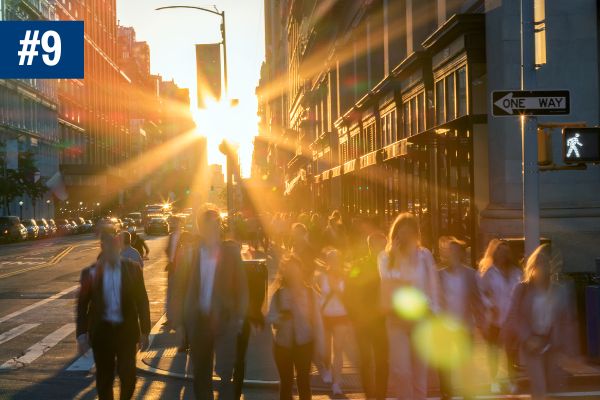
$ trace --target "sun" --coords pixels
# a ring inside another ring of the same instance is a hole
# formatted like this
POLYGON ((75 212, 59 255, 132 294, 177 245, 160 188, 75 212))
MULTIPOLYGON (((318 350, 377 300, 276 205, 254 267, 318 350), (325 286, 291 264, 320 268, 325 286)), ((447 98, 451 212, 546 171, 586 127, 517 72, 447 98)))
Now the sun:
POLYGON ((209 163, 221 163, 225 160, 218 150, 218 145, 224 140, 239 146, 239 153, 243 171, 249 171, 253 147, 252 140, 258 131, 258 117, 256 113, 256 100, 243 99, 234 101, 223 99, 219 101, 205 99, 206 108, 200 109, 192 106, 192 117, 196 124, 196 135, 207 137, 209 163))

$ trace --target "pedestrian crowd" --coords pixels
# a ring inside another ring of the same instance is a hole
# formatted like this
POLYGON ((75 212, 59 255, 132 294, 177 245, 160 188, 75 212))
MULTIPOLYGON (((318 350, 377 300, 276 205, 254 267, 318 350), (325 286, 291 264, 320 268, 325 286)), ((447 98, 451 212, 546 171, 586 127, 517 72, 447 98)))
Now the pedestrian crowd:
MULTIPOLYGON (((533 399, 544 399, 548 390, 562 382, 557 360, 570 349, 573 314, 564 285, 559 282, 549 246, 542 245, 520 263, 508 241, 492 239, 475 269, 470 264, 468 244, 452 236, 440 236, 434 253, 422 243, 420 218, 410 213, 399 214, 388 229, 367 219, 355 218, 348 223, 338 210, 325 217, 316 213, 263 215, 245 218, 235 214, 228 222, 233 236, 271 256, 278 267, 264 315, 248 284, 249 277, 242 261, 240 241, 225 238, 220 210, 206 204, 196 215, 197 228, 191 233, 178 228, 170 236, 167 249, 168 263, 167 327, 180 333, 182 344, 179 351, 189 351, 194 377, 194 392, 197 399, 212 400, 215 388, 221 400, 240 399, 249 331, 271 326, 273 341, 273 357, 279 375, 281 400, 292 400, 295 386, 300 400, 311 399, 311 372, 314 365, 322 382, 330 387, 332 398, 344 398, 344 367, 349 363, 358 369, 366 399, 426 399, 431 377, 437 374, 443 399, 459 396, 469 399, 482 392, 517 392, 517 376, 525 372, 533 399), (477 336, 485 340, 491 386, 483 389, 478 382, 473 350, 477 336), (507 381, 499 380, 499 359, 506 359, 507 381), (221 378, 213 389, 213 372, 221 378)), ((97 383, 100 399, 111 399, 115 359, 122 386, 121 398, 130 398, 135 380, 130 371, 135 344, 146 345, 149 331, 148 299, 141 275, 143 259, 131 245, 132 237, 125 232, 120 241, 108 236, 102 237, 102 253, 97 262, 82 273, 78 310, 78 342, 82 352, 92 345, 97 366, 97 383), (122 258, 116 256, 123 246, 122 258)))

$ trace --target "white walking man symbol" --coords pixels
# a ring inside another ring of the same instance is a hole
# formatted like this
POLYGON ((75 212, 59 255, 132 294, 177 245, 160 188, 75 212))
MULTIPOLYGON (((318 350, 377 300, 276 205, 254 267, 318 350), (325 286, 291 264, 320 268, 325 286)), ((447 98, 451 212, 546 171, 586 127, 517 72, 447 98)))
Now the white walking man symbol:
POLYGON ((569 138, 567 141, 568 151, 566 157, 570 157, 572 153, 575 153, 575 157, 580 159, 580 154, 579 150, 576 146, 583 147, 583 143, 579 140, 580 134, 576 133, 574 137, 569 138))

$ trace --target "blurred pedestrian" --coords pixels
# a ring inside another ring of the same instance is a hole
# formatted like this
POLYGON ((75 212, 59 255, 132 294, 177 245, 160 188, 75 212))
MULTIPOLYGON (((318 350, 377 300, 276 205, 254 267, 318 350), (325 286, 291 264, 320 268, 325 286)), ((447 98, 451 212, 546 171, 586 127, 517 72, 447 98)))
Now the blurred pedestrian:
POLYGON ((138 263, 143 269, 144 265, 143 260, 140 254, 136 249, 131 246, 131 235, 128 231, 124 231, 120 233, 122 244, 121 257, 125 258, 133 262, 138 263))
MULTIPOLYGON (((179 217, 174 217, 166 249, 165 250, 167 257, 167 263, 165 270, 167 273, 167 286, 166 303, 165 307, 167 311, 167 321, 165 322, 165 326, 175 328, 171 323, 170 319, 171 317, 170 308, 171 298, 173 297, 174 283, 174 275, 176 267, 176 259, 177 251, 180 245, 183 232, 185 225, 185 218, 179 217)), ((187 348, 186 342, 182 347, 187 348)))
MULTIPOLYGON (((440 272, 441 289, 443 294, 442 298, 443 310, 456 321, 468 336, 468 348, 462 349, 465 359, 457 367, 440 371, 440 382, 442 399, 451 399, 455 391, 453 387, 461 387, 463 399, 474 398, 468 374, 473 370, 469 354, 471 352, 472 338, 476 326, 480 324, 482 316, 481 299, 476 271, 464 264, 466 253, 466 244, 453 237, 442 237, 439 241, 442 268, 440 272)), ((449 342, 448 345, 460 346, 460 343, 453 343, 449 342)))
POLYGON ((354 334, 345 304, 346 288, 344 267, 340 252, 335 249, 326 250, 325 261, 325 270, 317 278, 318 286, 320 293, 320 308, 323 321, 325 342, 322 375, 324 382, 332 381, 331 389, 333 396, 343 396, 342 383, 342 372, 345 353, 350 360, 355 361, 354 346, 354 334))
POLYGON ((175 291, 177 295, 172 299, 174 303, 174 323, 178 325, 183 324, 190 342, 191 358, 193 366, 195 397, 200 400, 213 400, 213 367, 220 380, 218 391, 220 400, 232 400, 236 397, 232 379, 236 356, 236 343, 248 310, 248 286, 241 258, 241 247, 237 242, 221 240, 222 224, 219 209, 207 204, 197 217, 198 237, 183 244, 177 256, 177 267, 175 271, 175 291))
POLYGON ((325 246, 325 228, 324 223, 322 218, 319 213, 315 213, 311 215, 310 225, 308 231, 308 240, 312 247, 319 251, 325 246))
POLYGON ((77 301, 77 326, 76 330, 79 354, 84 354, 92 346, 96 368, 96 384, 99 400, 112 400, 115 374, 115 366, 120 382, 120 399, 130 399, 133 395, 136 382, 136 355, 138 347, 143 350, 147 348, 150 323, 149 303, 140 265, 120 257, 121 239, 117 236, 105 232, 101 236, 101 253, 96 263, 82 271, 80 281, 80 289, 77 301))
POLYGON ((308 240, 308 231, 305 225, 298 223, 294 223, 291 228, 291 252, 302 260, 302 265, 304 269, 304 276, 308 283, 312 283, 314 279, 314 275, 316 268, 316 260, 318 253, 308 240))
POLYGON ((388 379, 388 342, 384 315, 378 301, 372 299, 380 299, 381 283, 377 265, 377 257, 385 249, 387 240, 383 233, 374 233, 369 235, 367 240, 369 252, 366 256, 352 263, 352 267, 348 275, 346 293, 346 302, 349 314, 354 327, 358 346, 360 371, 363 388, 366 397, 381 400, 386 398, 388 379))
POLYGON ((131 236, 131 243, 132 247, 136 249, 143 259, 148 259, 150 250, 144 238, 140 236, 137 232, 135 227, 131 227, 127 229, 131 236))
POLYGON ((274 345, 273 352, 280 379, 279 400, 293 400, 292 393, 295 369, 297 387, 300 400, 307 400, 312 399, 310 377, 310 372, 313 353, 323 355, 323 327, 320 312, 317 292, 304 280, 302 262, 296 255, 284 255, 279 265, 276 287, 271 299, 268 315, 268 321, 272 325, 274 345))
POLYGON ((511 304, 502 333, 503 340, 515 342, 518 347, 529 377, 532 400, 545 399, 549 386, 558 387, 563 381, 557 362, 558 358, 566 352, 571 337, 568 327, 574 323, 568 304, 564 288, 558 283, 552 280, 553 271, 548 245, 541 245, 529 257, 526 262, 523 281, 517 285, 513 293, 511 304))
POLYGON ((393 396, 403 399, 425 399, 427 394, 427 365, 415 351, 411 343, 411 338, 416 318, 425 316, 404 315, 404 311, 413 312, 414 310, 397 309, 395 299, 400 295, 410 297, 410 303, 425 302, 426 312, 437 314, 440 310, 440 293, 438 276, 434 259, 430 251, 420 245, 420 231, 417 217, 409 213, 403 213, 396 218, 390 229, 386 250, 380 254, 378 262, 381 281, 382 304, 386 317, 389 344, 390 384, 393 396))
POLYGON ((514 379, 516 374, 515 367, 518 362, 518 350, 513 343, 502 343, 499 336, 509 311, 512 293, 522 278, 522 271, 514 264, 511 248, 506 240, 493 239, 489 243, 483 258, 479 264, 480 285, 483 303, 485 307, 484 335, 488 344, 488 356, 489 370, 492 381, 490 389, 492 393, 499 393, 501 389, 498 379, 499 352, 502 347, 506 355, 507 367, 509 382, 509 388, 511 392, 515 391, 514 379))

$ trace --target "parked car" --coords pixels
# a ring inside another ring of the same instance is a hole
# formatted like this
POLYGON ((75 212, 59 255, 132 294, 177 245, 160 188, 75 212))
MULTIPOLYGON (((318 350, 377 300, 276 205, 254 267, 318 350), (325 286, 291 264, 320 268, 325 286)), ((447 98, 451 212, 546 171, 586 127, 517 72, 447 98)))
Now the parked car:
POLYGON ((51 236, 52 234, 51 228, 46 220, 42 218, 35 221, 39 228, 39 237, 42 238, 40 237, 46 238, 51 236))
POLYGON ((53 236, 57 235, 58 231, 58 228, 54 219, 48 219, 47 222, 51 231, 51 235, 53 236))
POLYGON ((12 242, 22 240, 26 240, 28 232, 26 228, 21 223, 19 217, 13 216, 2 216, 0 219, 0 242, 12 242))
POLYGON ((78 224, 75 220, 68 220, 72 228, 71 234, 76 234, 80 233, 80 228, 78 224))
POLYGON ((164 234, 166 235, 169 234, 169 224, 165 218, 152 218, 145 227, 145 233, 149 235, 164 234))
POLYGON ((28 233, 27 236, 28 239, 37 239, 39 235, 39 228, 36 223, 37 222, 33 219, 24 219, 23 224, 27 230, 28 233))
POLYGON ((72 233, 73 232, 73 228, 71 224, 68 220, 64 219, 66 220, 59 220, 58 225, 58 234, 63 235, 68 235, 72 233))
POLYGON ((80 217, 76 219, 76 222, 78 222, 79 230, 80 233, 88 233, 92 231, 92 229, 93 225, 87 221, 82 217, 80 217))

